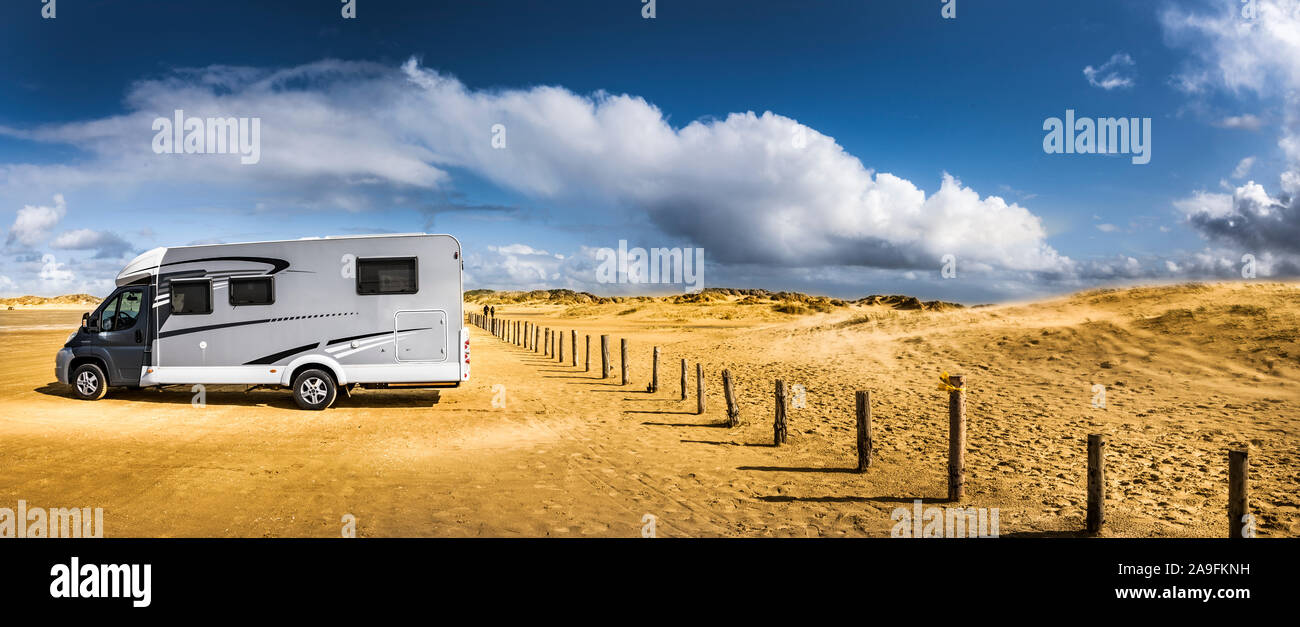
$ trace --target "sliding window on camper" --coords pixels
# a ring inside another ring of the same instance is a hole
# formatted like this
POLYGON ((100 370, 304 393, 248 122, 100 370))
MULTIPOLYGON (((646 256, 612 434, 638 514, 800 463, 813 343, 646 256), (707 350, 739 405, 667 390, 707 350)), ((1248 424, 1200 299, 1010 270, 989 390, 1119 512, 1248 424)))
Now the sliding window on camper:
POLYGON ((385 258, 357 258, 356 263, 356 290, 359 295, 407 294, 414 294, 418 292, 417 258, 413 257, 401 258, 387 257, 385 258))
POLYGON ((173 314, 182 315, 199 315, 212 313, 212 285, 209 279, 174 279, 170 281, 171 308, 173 314))
POLYGON ((230 277, 228 289, 229 304, 233 306, 264 305, 270 305, 274 303, 274 287, 272 277, 260 277, 230 277))

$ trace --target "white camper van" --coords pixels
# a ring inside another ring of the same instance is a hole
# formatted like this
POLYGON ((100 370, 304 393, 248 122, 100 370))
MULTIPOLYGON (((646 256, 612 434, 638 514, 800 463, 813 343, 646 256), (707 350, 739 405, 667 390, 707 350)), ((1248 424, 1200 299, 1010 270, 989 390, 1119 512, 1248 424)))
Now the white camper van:
POLYGON ((461 246, 451 235, 407 234, 316 238, 297 240, 158 248, 145 252, 128 264, 116 278, 117 289, 93 312, 83 315, 82 324, 56 356, 56 376, 81 399, 99 400, 111 386, 139 387, 187 384, 232 384, 291 387, 296 403, 304 409, 323 410, 358 385, 369 388, 400 387, 453 387, 469 379, 469 333, 461 324, 463 295, 461 246))

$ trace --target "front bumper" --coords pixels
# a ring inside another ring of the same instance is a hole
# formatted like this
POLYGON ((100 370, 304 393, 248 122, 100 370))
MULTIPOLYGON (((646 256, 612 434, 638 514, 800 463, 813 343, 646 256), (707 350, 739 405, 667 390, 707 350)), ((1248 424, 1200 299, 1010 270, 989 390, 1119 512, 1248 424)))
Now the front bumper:
POLYGON ((60 383, 67 384, 69 375, 68 367, 73 357, 72 349, 64 348, 59 350, 56 356, 56 378, 60 383))

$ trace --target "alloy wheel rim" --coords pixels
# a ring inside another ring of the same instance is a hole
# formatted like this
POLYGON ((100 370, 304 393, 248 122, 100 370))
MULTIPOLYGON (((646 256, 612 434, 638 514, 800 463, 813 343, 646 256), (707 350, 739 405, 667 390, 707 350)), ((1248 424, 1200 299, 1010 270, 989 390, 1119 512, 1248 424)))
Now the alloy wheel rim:
POLYGON ((92 395, 96 392, 98 385, 97 377, 91 371, 83 371, 78 375, 77 382, 77 387, 82 394, 87 396, 92 395))
POLYGON ((311 404, 317 404, 323 401, 327 395, 327 389, 324 381, 319 378, 314 377, 304 381, 300 388, 300 392, 303 398, 311 404))

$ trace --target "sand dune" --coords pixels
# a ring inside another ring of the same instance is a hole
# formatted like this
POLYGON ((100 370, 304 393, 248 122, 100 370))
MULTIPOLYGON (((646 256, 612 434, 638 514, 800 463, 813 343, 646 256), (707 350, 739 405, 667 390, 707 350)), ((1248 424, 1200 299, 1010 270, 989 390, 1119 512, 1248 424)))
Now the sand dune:
POLYGON ((321 414, 296 411, 285 392, 217 391, 202 410, 190 408, 190 392, 120 391, 97 403, 78 402, 50 384, 49 366, 65 331, 20 330, 0 311, 0 333, 19 350, 0 369, 0 449, 12 480, 0 487, 0 500, 105 506, 108 535, 337 535, 341 514, 356 514, 361 535, 640 535, 645 514, 653 514, 662 536, 889 536, 891 511, 917 498, 943 505, 947 443, 946 395, 935 388, 940 371, 966 374, 969 394, 968 506, 999 508, 1001 535, 1073 535, 1084 527, 1086 435, 1107 434, 1107 536, 1226 536, 1226 450, 1247 447, 1251 453, 1251 503, 1262 536, 1300 535, 1300 390, 1300 285, 1254 282, 1092 291, 1038 303, 968 308, 898 309, 895 302, 833 304, 826 311, 781 309, 787 302, 737 293, 680 303, 668 298, 611 301, 502 298, 496 315, 579 333, 579 366, 542 357, 473 329, 473 380, 435 400, 430 392, 366 391, 321 414), (855 474, 853 392, 872 390, 877 457, 867 474, 855 474), (789 442, 776 449, 772 444, 773 383, 777 378, 806 388, 806 406, 789 409, 789 442), (743 425, 725 429, 719 373, 727 367, 735 378, 743 425), (598 335, 611 335, 616 378, 599 380, 598 335), (704 364, 709 410, 695 416, 695 362, 704 364), (630 339, 631 385, 618 385, 618 339, 630 339), (659 393, 645 393, 653 346, 663 350, 659 393), (679 359, 691 362, 689 401, 678 401, 679 359), (586 372, 584 336, 591 334, 597 365, 586 372), (1105 407, 1095 406, 1097 384, 1105 387, 1105 407))

